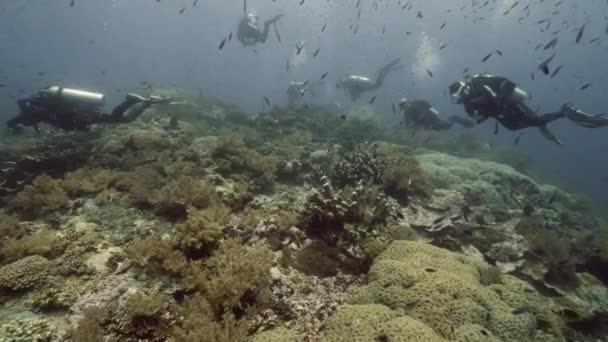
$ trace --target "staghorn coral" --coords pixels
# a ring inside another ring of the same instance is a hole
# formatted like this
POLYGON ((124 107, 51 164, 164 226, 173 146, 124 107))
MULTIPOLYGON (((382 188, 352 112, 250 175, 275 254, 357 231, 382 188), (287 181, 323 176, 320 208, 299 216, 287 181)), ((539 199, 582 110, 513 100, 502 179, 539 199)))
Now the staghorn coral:
POLYGON ((180 275, 185 271, 188 265, 188 261, 182 252, 178 250, 174 239, 164 239, 157 235, 152 235, 132 242, 127 250, 127 256, 136 266, 143 268, 151 274, 159 274, 163 272, 168 272, 173 275, 180 275))
POLYGON ((151 203, 157 212, 171 218, 181 218, 186 216, 188 207, 201 208, 205 208, 219 201, 214 188, 211 184, 205 181, 186 176, 181 176, 176 179, 166 184, 161 188, 155 191, 152 195, 151 203))
POLYGON ((51 263, 43 257, 35 255, 37 256, 30 256, 11 263, 0 268, 0 291, 12 291, 16 292, 26 290, 44 285, 48 277, 51 273, 51 263))
POLYGON ((158 169, 150 165, 141 165, 129 171, 119 173, 116 182, 113 186, 118 190, 125 193, 132 204, 142 207, 152 207, 152 202, 151 194, 161 188, 164 184, 164 180, 158 169))
POLYGON ((302 224, 311 235, 322 238, 331 245, 335 245, 341 240, 354 242, 373 234, 373 227, 385 224, 392 218, 396 216, 396 208, 380 193, 376 187, 359 184, 355 189, 346 188, 340 191, 335 191, 327 177, 323 177, 321 189, 315 189, 310 196, 301 217, 302 224))
POLYGON ((68 198, 67 194, 61 185, 61 182, 45 174, 35 178, 31 184, 26 186, 22 191, 18 193, 11 203, 11 207, 24 217, 28 219, 35 219, 41 216, 46 215, 66 207, 68 203, 68 198))
POLYGON ((237 175, 243 173, 245 177, 251 181, 251 190, 267 190, 272 188, 276 177, 277 167, 277 160, 272 157, 263 155, 255 150, 247 147, 242 138, 233 135, 219 137, 212 148, 211 152, 211 156, 218 165, 218 171, 225 175, 237 175))
POLYGON ((97 194, 109 188, 110 184, 115 180, 116 175, 113 171, 106 169, 84 167, 65 175, 64 179, 61 185, 70 196, 77 197, 87 195, 97 194))
POLYGON ((502 276, 503 284, 481 285, 479 267, 487 267, 483 262, 420 242, 394 241, 374 262, 369 274, 369 284, 362 286, 356 286, 351 289, 349 303, 354 304, 382 304, 397 312, 401 312, 425 324, 442 337, 451 340, 458 338, 456 331, 463 326, 473 324, 480 326, 502 340, 532 340, 536 334, 551 334, 555 340, 564 340, 561 334, 562 322, 553 312, 554 304, 531 289, 526 283, 511 276, 502 276))
POLYGON ((105 338, 105 330, 104 328, 108 323, 112 314, 115 310, 115 305, 105 305, 103 306, 94 306, 86 308, 75 326, 68 331, 68 335, 73 342, 86 341, 103 341, 105 338))
POLYGON ((216 313, 221 314, 229 312, 243 310, 254 305, 258 306, 264 305, 268 298, 268 288, 270 284, 269 271, 272 265, 273 255, 267 247, 258 244, 250 247, 243 246, 237 240, 229 239, 224 242, 209 259, 204 261, 205 268, 203 272, 192 274, 195 279, 195 286, 205 297, 216 313))
POLYGON ((199 294, 192 295, 194 296, 187 297, 177 311, 179 319, 172 327, 169 333, 168 341, 173 342, 198 342, 202 341, 215 342, 248 342, 246 326, 244 321, 235 319, 234 315, 228 313, 223 315, 220 320, 216 319, 216 313, 213 307, 204 297, 199 294))
POLYGON ((205 209, 197 210, 192 208, 188 210, 188 219, 183 223, 178 225, 176 231, 176 243, 180 250, 186 255, 192 258, 200 258, 200 256, 208 256, 218 246, 219 242, 223 235, 223 227, 228 223, 231 212, 229 208, 220 204, 218 205, 213 205, 205 209))
POLYGON ((157 291, 137 292, 129 295, 124 302, 125 316, 118 325, 117 334, 122 337, 121 340, 134 341, 146 340, 147 341, 165 341, 167 332, 170 328, 171 322, 171 315, 168 311, 169 303, 166 296, 157 291))
POLYGON ((0 255, 8 261, 14 261, 30 255, 38 255, 50 258, 56 257, 62 254, 65 247, 64 243, 58 238, 56 232, 43 228, 31 234, 25 235, 19 238, 6 239, 4 246, 0 250, 0 255))

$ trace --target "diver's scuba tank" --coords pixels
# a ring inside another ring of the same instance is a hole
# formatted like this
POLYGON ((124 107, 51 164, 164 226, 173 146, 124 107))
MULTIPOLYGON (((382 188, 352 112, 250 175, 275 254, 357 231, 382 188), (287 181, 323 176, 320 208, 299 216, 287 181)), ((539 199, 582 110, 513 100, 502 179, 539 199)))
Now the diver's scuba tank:
POLYGON ((526 92, 521 89, 517 87, 515 87, 511 96, 510 96, 512 100, 514 100, 517 102, 525 102, 527 99, 528 101, 529 96, 526 92))
POLYGON ((68 88, 64 88, 57 86, 52 86, 43 90, 44 94, 54 100, 63 104, 68 104, 81 105, 91 107, 100 107, 104 105, 105 101, 105 95, 103 94, 85 91, 77 89, 68 88))

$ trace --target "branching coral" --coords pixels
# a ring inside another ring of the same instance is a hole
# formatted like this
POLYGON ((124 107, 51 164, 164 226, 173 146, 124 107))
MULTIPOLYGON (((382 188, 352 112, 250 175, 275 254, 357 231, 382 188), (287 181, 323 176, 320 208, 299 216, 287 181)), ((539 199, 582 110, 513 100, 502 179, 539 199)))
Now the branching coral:
POLYGON ((301 217, 306 230, 314 236, 320 237, 331 245, 335 245, 341 240, 354 242, 369 236, 376 225, 385 224, 390 219, 396 216, 396 210, 386 198, 374 187, 360 184, 354 189, 346 188, 340 191, 335 191, 328 178, 324 177, 322 181, 324 182, 320 189, 314 190, 308 201, 306 208, 301 217))
POLYGON ((61 209, 66 207, 68 203, 68 198, 67 194, 61 185, 61 182, 45 174, 36 177, 32 183, 19 192, 11 203, 12 207, 20 214, 26 218, 30 219, 34 219, 61 209))
POLYGON ((115 173, 108 169, 103 169, 84 167, 66 175, 62 183, 63 188, 71 195, 76 197, 86 195, 95 194, 107 189, 116 177, 115 173))
POLYGON ((215 310, 203 296, 197 294, 187 298, 179 308, 178 313, 180 318, 170 331, 168 340, 171 342, 197 342, 201 341, 218 342, 243 342, 248 341, 245 322, 241 320, 236 320, 233 314, 227 313, 217 321, 215 310))
POLYGON ((13 238, 6 240, 4 246, 0 249, 0 253, 6 260, 11 261, 17 260, 26 256, 34 255, 38 255, 46 257, 55 257, 60 255, 65 247, 60 239, 58 239, 54 231, 46 229, 40 229, 32 234, 17 238, 13 238))
POLYGON ((205 181, 187 176, 180 176, 175 180, 171 181, 153 193, 151 197, 151 201, 156 211, 171 218, 181 218, 185 216, 186 212, 189 207, 200 208, 205 208, 219 201, 213 185, 205 181))
POLYGON ((211 156, 218 164, 218 172, 228 175, 237 175, 243 172, 245 177, 249 178, 253 186, 253 190, 264 190, 272 188, 276 177, 277 167, 277 162, 273 157, 265 156, 254 150, 247 147, 242 138, 232 135, 220 136, 211 151, 211 156))
POLYGON ((255 245, 250 247, 244 246, 234 239, 228 239, 220 247, 209 259, 204 262, 205 270, 196 276, 196 286, 215 310, 221 317, 224 313, 233 312, 239 313, 253 305, 259 306, 264 305, 268 298, 270 279, 269 271, 272 265, 273 257, 269 249, 262 245, 255 245))
POLYGON ((176 235, 176 241, 179 248, 185 254, 191 258, 199 259, 202 256, 208 256, 218 245, 223 233, 223 227, 227 224, 231 214, 230 209, 222 205, 214 205, 200 211, 192 208, 188 211, 188 217, 185 222, 177 226, 176 235))

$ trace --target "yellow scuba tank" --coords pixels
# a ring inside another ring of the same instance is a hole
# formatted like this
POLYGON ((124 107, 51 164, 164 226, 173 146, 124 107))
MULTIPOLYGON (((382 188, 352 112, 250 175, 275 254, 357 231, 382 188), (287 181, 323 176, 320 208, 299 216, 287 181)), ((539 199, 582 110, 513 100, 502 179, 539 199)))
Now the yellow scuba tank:
POLYGON ((77 89, 68 88, 64 88, 57 86, 52 86, 44 90, 47 95, 63 103, 77 104, 86 106, 99 107, 103 106, 105 102, 105 95, 103 94, 85 91, 77 89))

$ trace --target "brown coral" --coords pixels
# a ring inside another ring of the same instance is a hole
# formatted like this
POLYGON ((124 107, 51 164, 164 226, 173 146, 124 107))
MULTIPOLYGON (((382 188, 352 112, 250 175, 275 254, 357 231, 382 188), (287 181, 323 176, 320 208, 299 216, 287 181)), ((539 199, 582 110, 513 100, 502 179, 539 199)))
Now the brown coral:
POLYGON ((183 223, 177 226, 176 233, 176 240, 180 250, 190 257, 196 259, 202 256, 207 256, 217 247, 223 232, 223 226, 228 223, 230 216, 230 209, 220 204, 211 206, 205 209, 199 210, 192 208, 188 210, 188 219, 183 223))
POLYGON ((105 169, 84 167, 66 175, 62 183, 63 188, 71 195, 75 197, 94 194, 98 193, 109 188, 110 185, 116 177, 115 173, 109 169, 105 169))
POLYGON ((24 217, 30 219, 34 219, 64 208, 68 205, 68 195, 62 187, 61 182, 45 174, 35 178, 32 184, 25 187, 11 202, 12 208, 24 217))
POLYGON ((166 184, 160 189, 156 190, 151 196, 154 209, 159 213, 171 218, 178 219, 185 216, 189 207, 199 208, 205 208, 220 201, 213 186, 208 182, 188 176, 181 176, 166 184))

